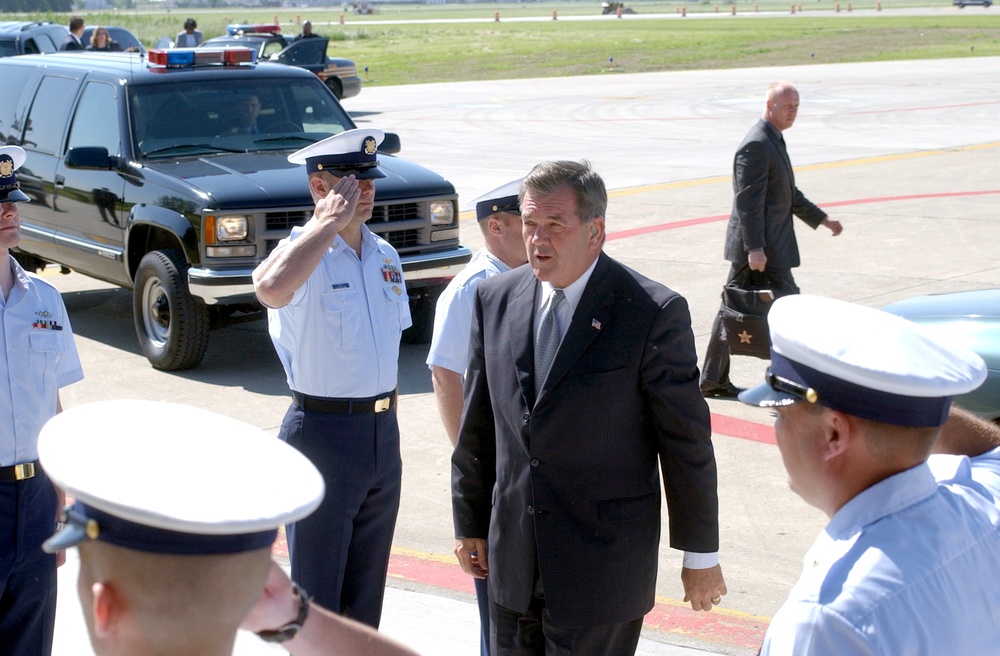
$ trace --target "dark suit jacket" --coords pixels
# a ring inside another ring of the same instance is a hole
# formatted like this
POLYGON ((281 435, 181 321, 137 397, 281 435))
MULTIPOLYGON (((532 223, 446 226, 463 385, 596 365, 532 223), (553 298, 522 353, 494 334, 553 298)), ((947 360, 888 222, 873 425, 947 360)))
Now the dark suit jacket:
POLYGON ((84 50, 85 48, 75 35, 69 33, 61 46, 59 50, 66 51, 84 50))
POLYGON ((763 247, 769 268, 791 268, 799 266, 800 258, 792 220, 793 213, 814 229, 827 217, 826 213, 807 199, 795 186, 793 170, 779 132, 766 119, 761 119, 746 135, 735 156, 733 177, 734 199, 725 242, 725 259, 740 266, 748 261, 748 251, 763 247))
POLYGON ((522 613, 528 609, 537 563, 548 609, 556 625, 581 627, 635 620, 653 608, 661 518, 658 462, 662 468, 669 513, 671 547, 701 553, 718 551, 717 479, 708 408, 699 391, 697 361, 687 302, 680 295, 628 269, 602 253, 586 288, 536 403, 533 366, 533 320, 537 281, 528 265, 482 282, 477 290, 462 425, 453 460, 453 508, 457 537, 489 539, 489 593, 498 604, 522 613))

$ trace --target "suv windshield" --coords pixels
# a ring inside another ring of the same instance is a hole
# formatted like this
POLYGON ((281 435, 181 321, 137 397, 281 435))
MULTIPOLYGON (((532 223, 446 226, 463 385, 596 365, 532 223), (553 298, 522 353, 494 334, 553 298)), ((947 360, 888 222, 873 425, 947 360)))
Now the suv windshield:
POLYGON ((234 79, 172 83, 168 85, 135 86, 131 88, 131 101, 135 118, 136 141, 140 157, 153 159, 221 152, 258 152, 268 150, 294 150, 354 127, 346 113, 336 102, 325 87, 308 78, 255 80, 256 86, 248 86, 247 79, 234 79))

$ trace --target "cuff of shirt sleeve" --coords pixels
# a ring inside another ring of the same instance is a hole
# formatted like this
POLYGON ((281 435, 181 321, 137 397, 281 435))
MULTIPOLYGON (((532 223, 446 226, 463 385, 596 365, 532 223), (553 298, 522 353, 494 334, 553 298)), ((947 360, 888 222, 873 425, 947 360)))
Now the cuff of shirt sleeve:
POLYGON ((706 553, 688 552, 684 552, 683 563, 683 567, 689 569, 705 569, 713 567, 719 564, 718 552, 706 553))

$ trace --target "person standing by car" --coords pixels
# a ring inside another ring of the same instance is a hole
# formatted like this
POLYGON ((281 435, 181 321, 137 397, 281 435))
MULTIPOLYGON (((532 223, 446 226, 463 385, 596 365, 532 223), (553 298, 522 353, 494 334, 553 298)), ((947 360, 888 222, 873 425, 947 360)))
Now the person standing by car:
POLYGON ((286 373, 293 400, 282 422, 279 436, 313 460, 325 478, 329 493, 317 512, 287 528, 293 580, 307 588, 321 605, 377 628, 380 620, 389 555, 400 498, 401 470, 396 393, 400 337, 412 323, 400 260, 395 249, 364 226, 374 210, 375 179, 386 177, 377 160, 377 147, 384 137, 382 130, 352 129, 320 141, 288 156, 291 163, 305 165, 316 211, 304 227, 295 228, 254 271, 253 279, 258 299, 268 310, 269 333, 286 373))
POLYGON ((82 41, 82 37, 85 27, 85 22, 83 18, 78 16, 73 16, 70 21, 68 28, 69 32, 66 38, 60 47, 62 51, 84 50, 85 47, 82 41))
POLYGON ((107 30, 101 26, 96 27, 91 35, 90 43, 86 48, 87 51, 113 52, 121 52, 122 49, 120 45, 112 40, 107 30))
POLYGON ((187 18, 184 22, 182 31, 178 33, 175 39, 175 48, 187 48, 199 46, 204 40, 203 33, 197 29, 197 24, 194 18, 187 18))
MULTIPOLYGON (((463 404, 463 378, 468 361, 471 324, 475 308, 475 290, 481 281, 527 263, 526 251, 521 235, 520 209, 518 197, 521 180, 516 180, 491 191, 473 201, 485 244, 460 274, 451 281, 437 301, 432 338, 427 361, 432 373, 432 380, 441 418, 453 448, 457 442, 463 404)), ((486 580, 473 577, 481 621, 481 655, 489 656, 489 612, 486 580)))
POLYGON ((320 36, 312 32, 312 25, 311 21, 307 20, 302 23, 302 32, 293 38, 293 42, 298 41, 302 39, 315 38, 320 36))
POLYGON ((24 150, 16 146, 0 147, 0 332, 3 342, 0 352, 0 647, 6 656, 48 656, 51 652, 56 605, 57 557, 43 552, 42 543, 53 533, 62 504, 60 495, 38 463, 37 441, 43 424, 61 410, 59 389, 84 378, 66 309, 58 290, 39 277, 23 270, 9 252, 20 243, 20 217, 17 203, 30 201, 20 189, 15 170, 27 159, 24 150))
MULTIPOLYGON (((797 216, 813 229, 822 224, 836 236, 842 232, 842 223, 828 218, 826 213, 807 199, 795 185, 794 174, 782 134, 794 124, 799 106, 799 93, 790 82, 775 82, 768 88, 763 116, 747 134, 737 150, 734 160, 733 175, 734 200, 726 236, 724 258, 732 263, 726 284, 737 278, 744 266, 753 271, 766 272, 773 285, 784 294, 799 293, 790 269, 799 266, 800 260, 792 218, 797 216)), ((700 382, 702 395, 712 398, 735 398, 740 390, 729 379, 730 351, 725 341, 720 310, 714 319, 700 382)))

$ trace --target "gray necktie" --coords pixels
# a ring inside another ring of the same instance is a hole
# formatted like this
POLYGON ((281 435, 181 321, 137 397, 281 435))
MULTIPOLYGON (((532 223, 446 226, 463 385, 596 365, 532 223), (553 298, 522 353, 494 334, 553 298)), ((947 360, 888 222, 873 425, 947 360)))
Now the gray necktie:
POLYGON ((536 397, 540 391, 558 350, 562 335, 559 329, 557 313, 560 304, 566 300, 563 290, 555 289, 550 297, 547 307, 543 310, 534 344, 535 382, 536 397))

